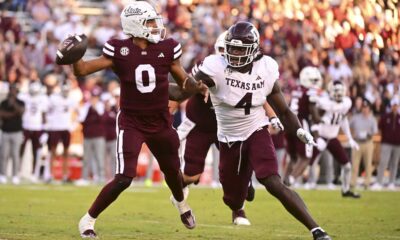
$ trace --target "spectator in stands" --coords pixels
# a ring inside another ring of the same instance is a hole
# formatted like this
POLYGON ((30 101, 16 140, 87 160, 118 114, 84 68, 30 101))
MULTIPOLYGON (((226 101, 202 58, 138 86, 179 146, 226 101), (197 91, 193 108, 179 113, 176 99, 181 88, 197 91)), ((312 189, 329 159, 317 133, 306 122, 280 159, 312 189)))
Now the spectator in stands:
POLYGON ((2 129, 1 147, 0 164, 0 184, 4 184, 8 182, 7 181, 6 172, 9 158, 13 159, 12 160, 12 184, 20 184, 19 170, 20 172, 20 160, 19 151, 23 140, 22 125, 22 116, 25 110, 23 101, 17 99, 18 88, 15 84, 11 84, 9 88, 9 92, 7 98, 1 102, 0 107, 0 118, 3 122, 1 129, 2 129))
POLYGON ((352 152, 352 171, 351 188, 355 188, 357 183, 357 179, 359 175, 359 170, 361 159, 364 161, 365 175, 364 188, 368 189, 371 181, 372 169, 372 160, 374 148, 372 136, 378 132, 376 119, 374 117, 371 113, 371 104, 367 99, 363 99, 361 113, 358 113, 353 116, 350 122, 350 128, 352 129, 354 138, 359 146, 359 150, 353 149, 352 152))
POLYGON ((379 128, 382 134, 380 158, 377 174, 377 182, 370 189, 378 190, 382 189, 384 174, 387 168, 389 167, 390 176, 389 179, 388 189, 393 190, 395 189, 395 183, 400 157, 400 115, 398 110, 400 102, 400 95, 393 98, 391 102, 391 112, 388 113, 382 116, 379 122, 379 128))
POLYGON ((94 182, 101 183, 105 181, 104 157, 105 141, 103 116, 105 109, 104 104, 100 100, 102 89, 96 86, 91 91, 90 100, 84 104, 80 110, 79 119, 83 126, 83 135, 84 139, 83 146, 84 150, 82 174, 82 178, 75 183, 78 185, 88 185, 89 183, 90 169, 92 174, 94 182))
POLYGON ((105 155, 105 174, 106 180, 112 179, 115 173, 116 159, 116 139, 117 137, 115 127, 116 129, 116 121, 119 109, 119 104, 120 90, 119 86, 111 91, 109 98, 105 102, 105 108, 104 121, 106 134, 105 135, 106 142, 105 155))

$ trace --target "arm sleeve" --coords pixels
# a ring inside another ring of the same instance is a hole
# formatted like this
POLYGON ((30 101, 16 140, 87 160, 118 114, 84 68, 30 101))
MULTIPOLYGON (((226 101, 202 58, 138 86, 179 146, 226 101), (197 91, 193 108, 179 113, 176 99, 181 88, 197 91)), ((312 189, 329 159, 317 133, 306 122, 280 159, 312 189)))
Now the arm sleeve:
POLYGON ((213 55, 209 55, 211 56, 206 57, 203 62, 199 65, 198 70, 202 72, 212 78, 216 76, 217 74, 216 69, 219 67, 218 64, 216 57, 213 55))
POLYGON ((103 55, 104 56, 108 58, 114 58, 115 54, 115 44, 113 39, 112 39, 108 41, 103 45, 102 53, 103 55))
POLYGON ((274 58, 268 57, 267 64, 267 68, 268 66, 270 76, 273 81, 277 81, 278 80, 280 75, 279 71, 279 67, 278 63, 273 59, 274 58))
POLYGON ((347 117, 345 117, 342 122, 341 125, 341 129, 342 129, 346 136, 349 140, 352 139, 353 139, 350 129, 350 127, 349 122, 347 117))
POLYGON ((173 52, 174 56, 173 55, 173 60, 179 59, 181 57, 182 53, 182 48, 180 43, 179 43, 174 47, 173 51, 175 52, 173 52))

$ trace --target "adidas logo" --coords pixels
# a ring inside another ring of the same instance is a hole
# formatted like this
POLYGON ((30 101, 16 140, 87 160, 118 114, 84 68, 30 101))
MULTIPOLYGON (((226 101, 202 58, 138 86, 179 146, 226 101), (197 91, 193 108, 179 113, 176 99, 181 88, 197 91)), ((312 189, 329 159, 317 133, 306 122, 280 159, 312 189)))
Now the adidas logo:
POLYGON ((163 53, 161 52, 158 56, 158 58, 164 58, 165 57, 163 53))
POLYGON ((256 81, 261 80, 261 77, 259 76, 257 76, 256 81))

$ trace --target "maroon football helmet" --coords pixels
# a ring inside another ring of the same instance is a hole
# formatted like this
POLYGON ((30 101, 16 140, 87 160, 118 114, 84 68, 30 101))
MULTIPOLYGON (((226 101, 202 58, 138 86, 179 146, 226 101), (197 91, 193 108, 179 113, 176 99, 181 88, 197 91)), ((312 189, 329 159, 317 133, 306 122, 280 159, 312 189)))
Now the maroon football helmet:
POLYGON ((228 65, 234 68, 240 68, 249 64, 253 62, 259 51, 259 46, 260 38, 259 33, 255 26, 248 22, 238 22, 229 28, 227 34, 225 38, 225 57, 228 65))

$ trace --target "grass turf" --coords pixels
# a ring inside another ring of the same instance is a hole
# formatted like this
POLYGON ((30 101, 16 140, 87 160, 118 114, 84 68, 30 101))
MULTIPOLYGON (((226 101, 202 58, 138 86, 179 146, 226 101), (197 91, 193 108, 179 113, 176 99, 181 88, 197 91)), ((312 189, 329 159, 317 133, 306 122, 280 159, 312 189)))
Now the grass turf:
MULTIPOLYGON (((261 189, 257 189, 255 202, 246 204, 246 213, 253 226, 247 227, 236 227, 231 224, 231 213, 222 201, 222 189, 212 189, 192 188, 190 192, 189 203, 193 209, 197 220, 197 227, 193 230, 188 230, 181 224, 177 210, 172 206, 169 200, 169 191, 165 188, 144 188, 132 187, 120 196, 99 218, 96 224, 96 229, 100 239, 166 239, 170 240, 221 239, 283 239, 303 240, 311 239, 309 232, 286 211, 278 201, 261 189)), ((102 188, 96 187, 52 186, 37 185, 33 186, 18 186, 2 185, 0 189, 0 239, 20 240, 79 239, 77 223, 102 188)), ((321 191, 299 191, 316 220, 335 239, 370 240, 400 239, 400 192, 364 192, 361 200, 347 199, 342 199, 338 191, 321 191)))

